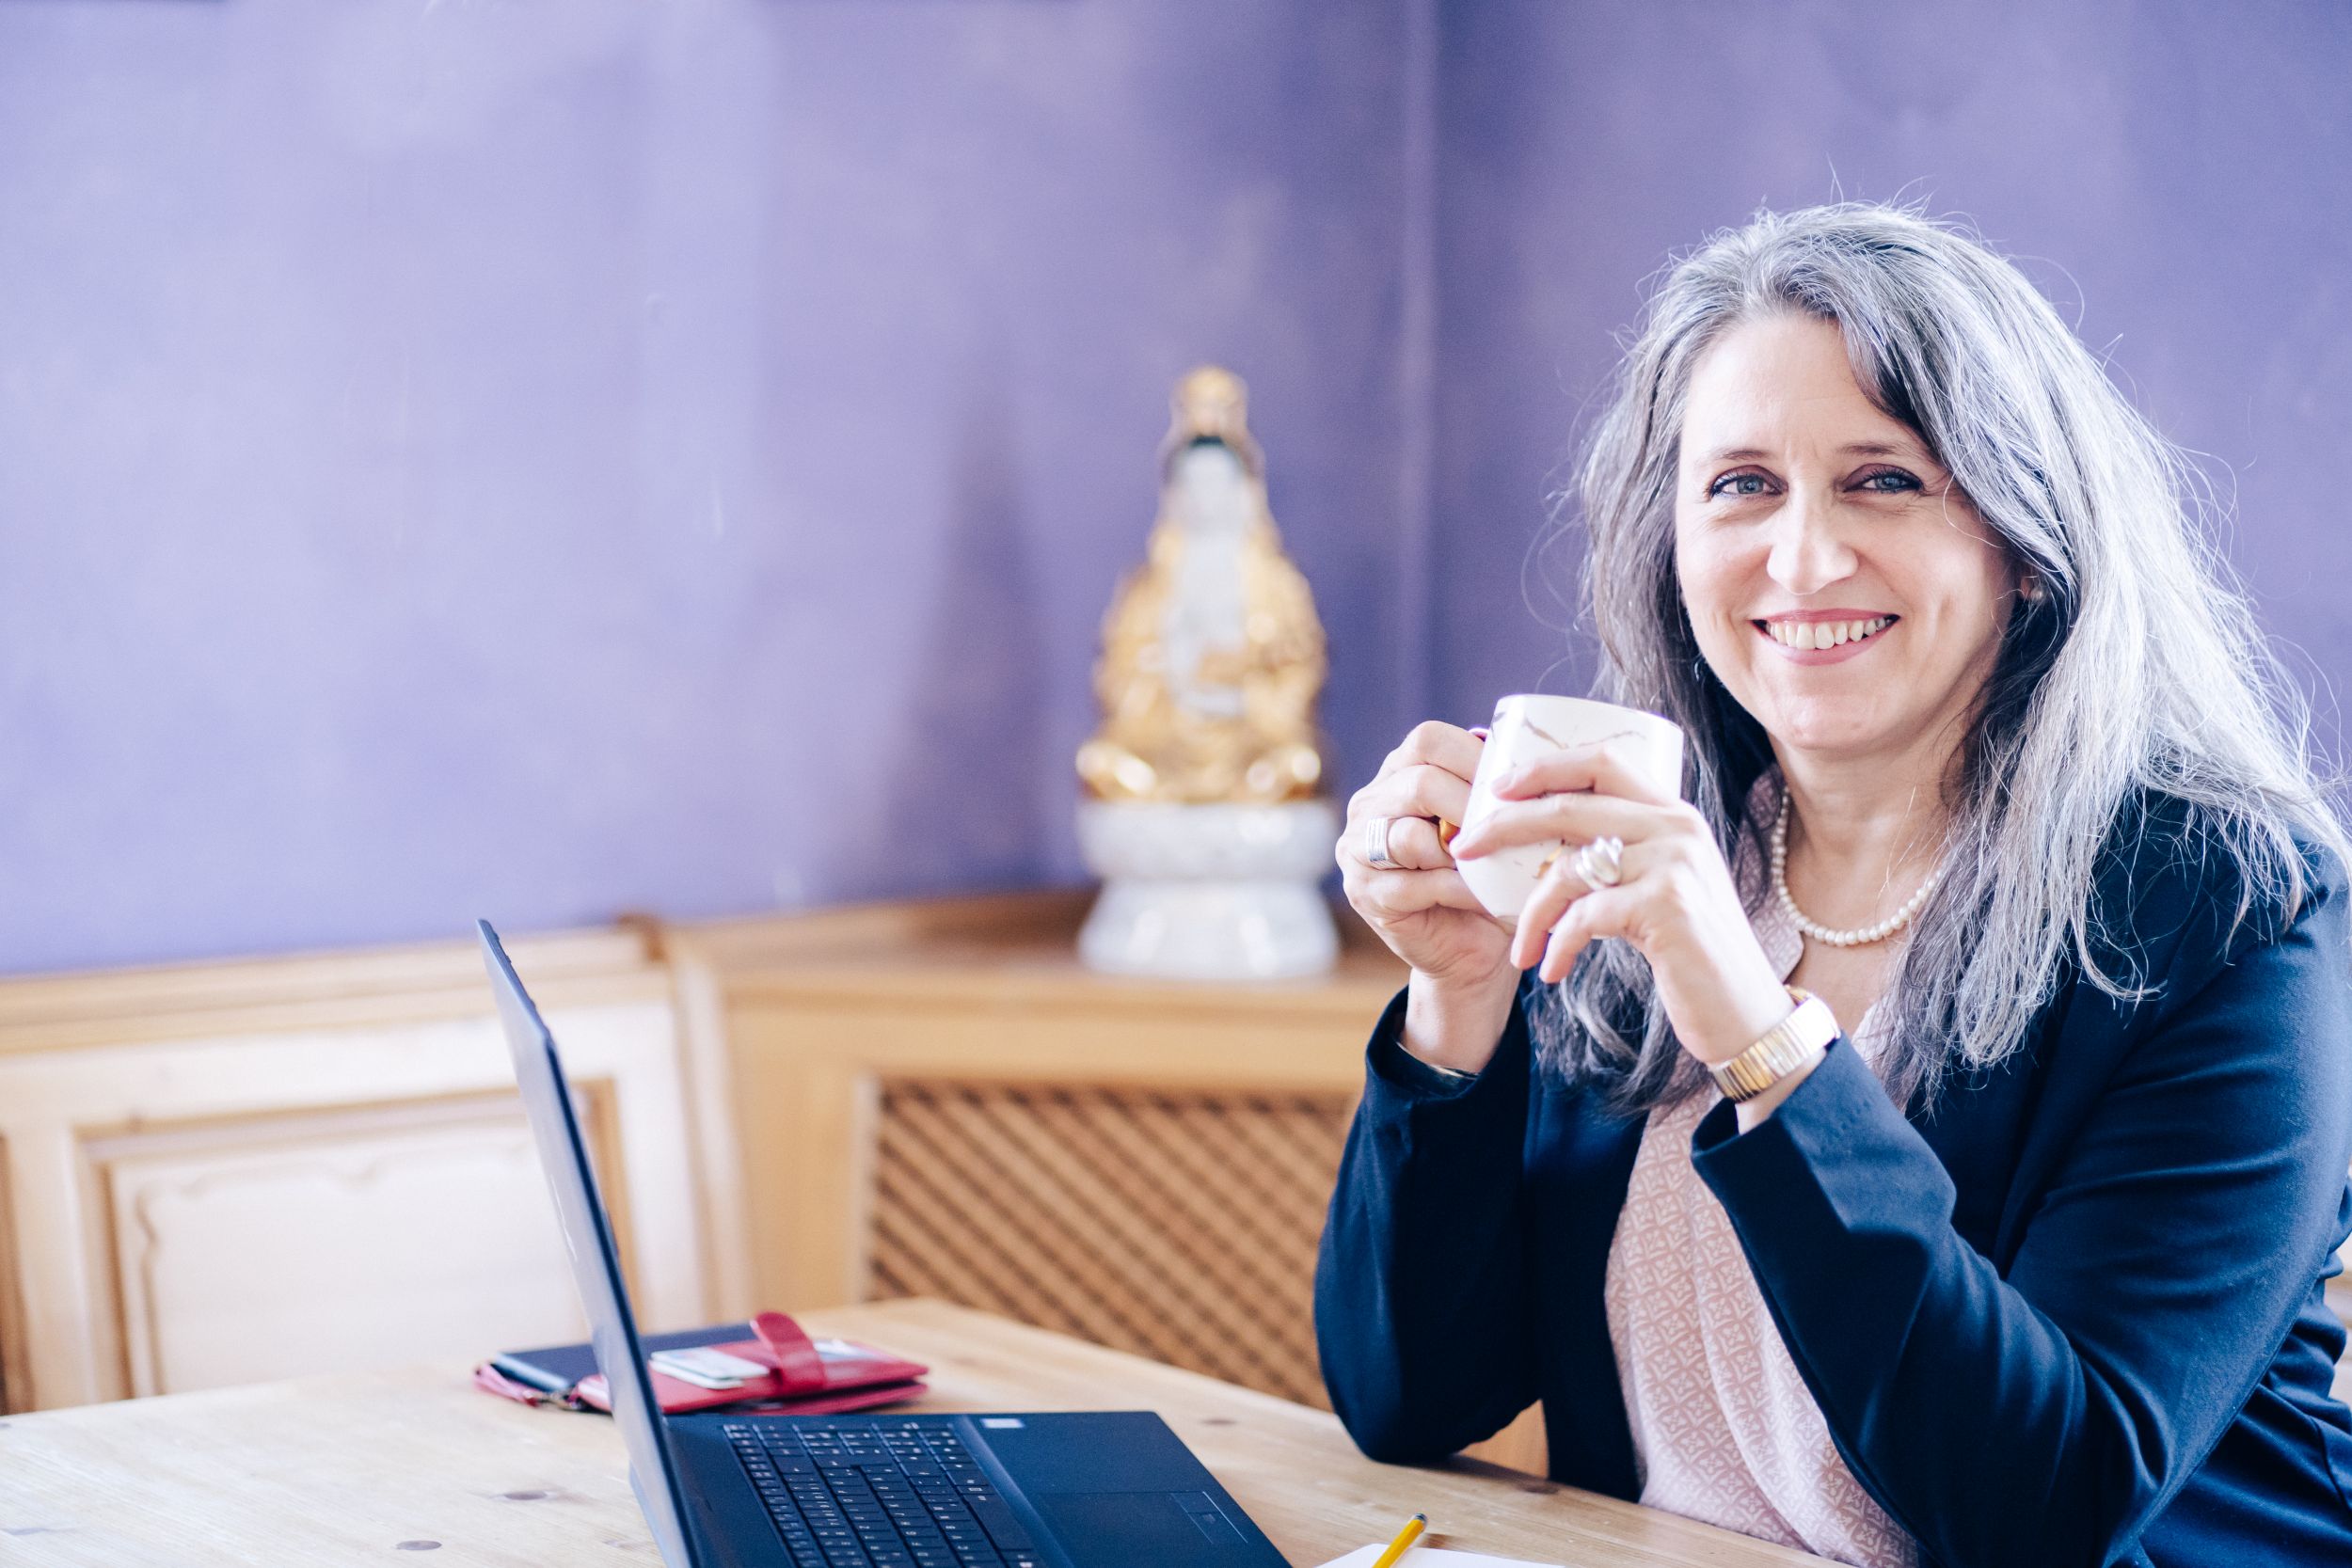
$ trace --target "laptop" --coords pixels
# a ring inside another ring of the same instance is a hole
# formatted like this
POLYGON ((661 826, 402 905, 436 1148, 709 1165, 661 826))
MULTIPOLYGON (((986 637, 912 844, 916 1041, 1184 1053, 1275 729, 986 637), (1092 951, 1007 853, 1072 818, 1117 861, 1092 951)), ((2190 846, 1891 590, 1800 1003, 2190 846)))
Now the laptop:
POLYGON ((478 929, 528 1114, 628 1459, 631 1483, 667 1568, 1285 1568, 1282 1558, 1234 1500, 1155 1414, 1135 1411, 804 1417, 660 1414, 612 1238, 556 1045, 487 921, 478 929))

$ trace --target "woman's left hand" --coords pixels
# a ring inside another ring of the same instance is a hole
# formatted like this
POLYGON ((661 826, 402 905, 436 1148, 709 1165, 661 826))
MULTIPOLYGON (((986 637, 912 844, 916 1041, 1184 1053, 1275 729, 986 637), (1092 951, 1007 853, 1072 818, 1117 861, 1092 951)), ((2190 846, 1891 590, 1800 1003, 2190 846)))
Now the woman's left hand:
POLYGON ((1518 846, 1565 840, 1568 848, 1554 860, 1519 916, 1511 958, 1521 970, 1540 962, 1539 977, 1554 982, 1565 976, 1588 942, 1604 937, 1623 938, 1642 952, 1652 967, 1658 995, 1683 1047, 1709 1066, 1730 1060, 1785 1018, 1792 1006, 1750 925, 1729 869, 1698 809, 1659 790, 1634 769, 1614 743, 1605 742, 1541 754, 1497 781, 1498 808, 1454 838, 1450 849, 1457 861, 1518 846), (1574 870, 1579 847, 1612 834, 1623 841, 1620 882, 1594 889, 1574 870))

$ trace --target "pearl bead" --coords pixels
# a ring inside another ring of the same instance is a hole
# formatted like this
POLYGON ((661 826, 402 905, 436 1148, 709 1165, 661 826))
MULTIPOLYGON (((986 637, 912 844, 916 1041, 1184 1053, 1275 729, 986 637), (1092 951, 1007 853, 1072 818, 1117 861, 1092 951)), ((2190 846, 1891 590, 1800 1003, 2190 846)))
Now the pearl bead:
POLYGON ((1796 905, 1786 882, 1787 835, 1792 800, 1784 784, 1777 818, 1771 834, 1770 856, 1772 887, 1779 903, 1804 935, 1839 948, 1881 941, 1908 924, 1934 889, 1946 868, 1941 863, 1894 914, 1873 926, 1851 931, 1833 930, 1811 921, 1796 905))

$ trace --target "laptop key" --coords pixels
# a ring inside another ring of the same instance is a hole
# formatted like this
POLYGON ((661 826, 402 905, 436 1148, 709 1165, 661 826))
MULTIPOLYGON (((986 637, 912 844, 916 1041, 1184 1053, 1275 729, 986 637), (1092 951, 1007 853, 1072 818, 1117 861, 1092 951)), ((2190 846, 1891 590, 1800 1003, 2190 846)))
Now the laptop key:
POLYGON ((970 1498, 969 1507, 995 1546, 1005 1550, 1034 1548, 1035 1544, 1006 1501, 998 1495, 984 1498, 970 1498))
POLYGON ((800 1519, 797 1513, 787 1508, 780 1509, 771 1504, 769 1509, 771 1520, 788 1546, 814 1551, 818 1544, 815 1536, 806 1524, 800 1519))

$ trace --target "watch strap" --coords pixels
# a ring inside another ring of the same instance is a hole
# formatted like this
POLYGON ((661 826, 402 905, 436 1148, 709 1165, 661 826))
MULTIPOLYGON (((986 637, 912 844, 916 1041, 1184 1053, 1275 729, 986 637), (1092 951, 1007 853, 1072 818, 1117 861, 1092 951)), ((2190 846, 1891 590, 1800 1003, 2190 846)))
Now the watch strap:
POLYGON ((1825 1002, 1798 987, 1785 987, 1796 1004, 1793 1011, 1736 1057, 1709 1068, 1710 1075, 1724 1100, 1737 1103, 1756 1098, 1791 1073, 1807 1067, 1821 1056, 1838 1034, 1838 1024, 1825 1002))

